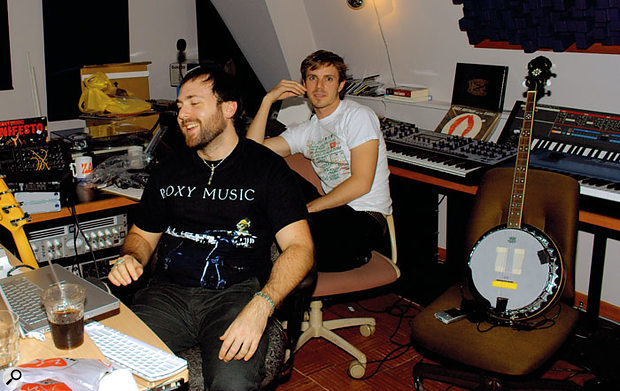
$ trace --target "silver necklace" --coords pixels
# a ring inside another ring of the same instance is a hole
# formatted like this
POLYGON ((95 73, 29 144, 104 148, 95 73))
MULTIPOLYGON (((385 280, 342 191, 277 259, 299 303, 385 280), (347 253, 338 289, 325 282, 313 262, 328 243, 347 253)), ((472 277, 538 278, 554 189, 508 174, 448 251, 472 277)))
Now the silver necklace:
POLYGON ((222 159, 216 164, 210 164, 203 158, 201 158, 205 165, 207 165, 211 170, 211 171, 208 182, 208 186, 210 186, 214 175, 215 169, 220 165, 221 165, 226 158, 227 156, 222 159))

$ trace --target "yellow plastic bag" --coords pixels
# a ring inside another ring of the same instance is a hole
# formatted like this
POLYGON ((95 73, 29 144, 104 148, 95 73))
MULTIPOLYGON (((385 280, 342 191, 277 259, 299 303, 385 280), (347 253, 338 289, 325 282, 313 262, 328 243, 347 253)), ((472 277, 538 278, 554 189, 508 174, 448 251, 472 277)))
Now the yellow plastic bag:
POLYGON ((126 91, 118 88, 114 86, 104 72, 97 72, 83 81, 83 90, 79 100, 79 110, 85 113, 91 113, 112 115, 119 114, 137 114, 151 109, 150 103, 131 95, 126 91))

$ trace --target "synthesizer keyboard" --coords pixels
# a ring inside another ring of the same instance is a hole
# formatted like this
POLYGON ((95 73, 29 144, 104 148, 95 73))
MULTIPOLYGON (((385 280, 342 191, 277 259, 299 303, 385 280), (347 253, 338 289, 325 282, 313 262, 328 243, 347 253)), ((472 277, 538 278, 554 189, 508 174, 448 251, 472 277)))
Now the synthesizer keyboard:
MULTIPOLYGON (((620 115, 540 104, 537 104, 534 118, 530 162, 530 167, 559 172, 575 177, 580 182, 580 191, 582 195, 614 202, 620 202, 620 115)), ((517 101, 498 141, 505 144, 516 145, 523 120, 523 101, 517 101)))
POLYGON ((386 118, 382 118, 380 123, 386 144, 388 158, 391 162, 395 162, 454 177, 467 180, 476 176, 487 168, 507 161, 516 155, 516 149, 511 146, 505 146, 489 142, 418 129, 415 125, 386 118))

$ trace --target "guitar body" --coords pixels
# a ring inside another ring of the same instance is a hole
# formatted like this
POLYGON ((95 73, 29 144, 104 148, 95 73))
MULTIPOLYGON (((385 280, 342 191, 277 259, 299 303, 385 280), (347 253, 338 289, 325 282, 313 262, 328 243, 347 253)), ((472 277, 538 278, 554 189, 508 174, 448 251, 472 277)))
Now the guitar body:
POLYGON ((38 264, 29 242, 22 226, 31 220, 29 215, 25 214, 4 181, 3 177, 0 176, 0 224, 11 232, 20 256, 22 262, 27 265, 33 268, 38 268, 38 264))
POLYGON ((470 254, 469 264, 475 295, 489 304, 488 315, 499 323, 511 324, 515 322, 535 317, 552 305, 560 295, 564 284, 563 261, 560 253, 554 242, 543 231, 531 226, 523 225, 519 228, 495 227, 486 233, 476 242, 470 254))

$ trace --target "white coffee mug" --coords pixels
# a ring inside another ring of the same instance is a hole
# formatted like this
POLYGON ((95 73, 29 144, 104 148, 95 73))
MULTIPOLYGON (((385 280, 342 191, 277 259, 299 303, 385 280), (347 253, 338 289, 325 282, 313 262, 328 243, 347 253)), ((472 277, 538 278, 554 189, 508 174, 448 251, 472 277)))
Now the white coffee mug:
POLYGON ((88 156, 80 156, 75 158, 75 162, 70 164, 70 166, 73 176, 77 178, 78 180, 83 179, 87 179, 92 176, 93 166, 92 161, 92 157, 88 156))

